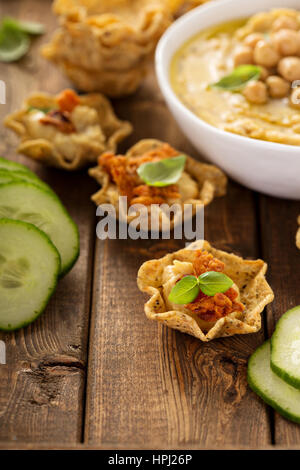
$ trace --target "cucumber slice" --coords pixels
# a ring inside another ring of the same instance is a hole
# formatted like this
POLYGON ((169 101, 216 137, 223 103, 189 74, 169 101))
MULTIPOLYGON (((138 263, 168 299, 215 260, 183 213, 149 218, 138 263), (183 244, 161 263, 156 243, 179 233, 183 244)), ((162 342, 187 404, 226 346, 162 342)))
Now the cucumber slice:
POLYGON ((28 35, 21 30, 16 28, 9 25, 2 24, 0 30, 0 62, 11 62, 16 61, 20 59, 28 52, 30 45, 30 39, 28 35))
POLYGON ((300 423, 300 391, 285 382, 272 371, 270 365, 270 359, 271 353, 270 340, 268 340, 253 353, 249 360, 248 367, 248 382, 253 391, 259 395, 264 401, 276 410, 282 415, 288 419, 297 423, 300 423))
POLYGON ((37 318, 44 310, 56 286, 60 268, 60 257, 57 250, 46 234, 31 224, 8 219, 0 219, 0 330, 11 331, 26 326, 37 318))
POLYGON ((11 177, 11 172, 9 172, 5 170, 0 170, 0 184, 12 182, 13 180, 12 175, 11 177))
POLYGON ((10 27, 32 35, 39 35, 44 34, 45 30, 45 28, 43 24, 37 22, 27 21, 20 21, 15 19, 11 17, 5 17, 2 22, 2 25, 10 27))
POLYGON ((4 169, 0 169, 0 184, 7 183, 15 181, 26 181, 41 187, 49 191, 53 191, 52 190, 46 183, 41 180, 35 175, 34 176, 29 173, 18 171, 9 171, 4 169))
POLYGON ((5 159, 4 157, 0 157, 0 169, 4 169, 10 171, 19 171, 28 173, 32 175, 37 178, 37 175, 34 173, 27 167, 26 166, 19 163, 15 162, 11 160, 5 159))
POLYGON ((58 198, 55 194, 33 184, 19 181, 0 185, 0 218, 10 218, 20 220, 31 223, 35 225, 46 233, 59 251, 61 258, 61 275, 69 271, 75 262, 79 254, 79 236, 77 227, 58 198))
POLYGON ((277 323, 276 329, 271 339, 271 368, 276 374, 288 383, 300 390, 300 306, 297 306, 284 314, 277 323))
POLYGON ((9 172, 14 173, 14 179, 20 179, 20 178, 27 181, 33 180, 34 184, 39 184, 51 190, 51 188, 45 183, 33 172, 27 167, 26 166, 16 162, 0 157, 0 172, 9 172))

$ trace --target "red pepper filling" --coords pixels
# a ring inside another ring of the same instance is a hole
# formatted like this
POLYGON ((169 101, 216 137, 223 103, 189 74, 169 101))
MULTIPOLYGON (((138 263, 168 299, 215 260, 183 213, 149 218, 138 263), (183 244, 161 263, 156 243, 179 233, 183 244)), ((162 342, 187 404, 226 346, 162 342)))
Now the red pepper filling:
POLYGON ((75 132, 76 130, 70 119, 69 113, 65 111, 65 112, 58 110, 53 110, 44 115, 40 120, 41 123, 45 125, 50 125, 54 126, 61 132, 65 134, 69 134, 75 132))
MULTIPOLYGON (((241 302, 237 301, 238 292, 232 287, 224 293, 218 293, 213 296, 208 296, 200 292, 196 299, 191 303, 185 305, 186 308, 198 316, 203 320, 209 322, 215 322, 219 319, 228 315, 233 312, 244 312, 245 307, 241 302)), ((205 251, 197 250, 195 253, 195 258, 193 262, 194 273, 197 277, 207 271, 212 271, 223 272, 225 268, 225 264, 221 261, 213 257, 212 255, 205 251)))
POLYGON ((75 126, 71 123, 70 114, 76 106, 80 103, 80 99, 78 95, 72 90, 66 89, 57 96, 56 101, 60 109, 54 109, 45 114, 40 120, 41 124, 54 126, 61 132, 67 134, 71 133, 76 132, 75 126))
POLYGON ((163 159, 170 158, 178 155, 177 151, 166 143, 159 148, 145 153, 145 154, 128 158, 122 155, 115 155, 109 152, 101 155, 98 160, 99 164, 109 175, 111 179, 117 186, 121 195, 128 197, 128 201, 130 205, 137 204, 149 205, 154 204, 163 204, 169 199, 177 199, 181 196, 178 191, 178 186, 174 184, 164 187, 154 187, 142 184, 137 173, 137 169, 141 164, 149 162, 155 162, 163 159))

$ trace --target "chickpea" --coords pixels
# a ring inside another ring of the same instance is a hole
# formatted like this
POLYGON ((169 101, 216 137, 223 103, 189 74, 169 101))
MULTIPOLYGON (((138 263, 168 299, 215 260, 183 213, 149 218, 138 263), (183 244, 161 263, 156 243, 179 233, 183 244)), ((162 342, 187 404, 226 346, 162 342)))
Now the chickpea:
POLYGON ((280 57, 278 53, 272 44, 264 40, 260 40, 255 47, 254 52, 254 61, 259 65, 267 67, 273 67, 277 65, 280 59, 280 57))
POLYGON ((290 103, 289 103, 291 107, 298 109, 300 109, 300 88, 298 87, 293 90, 290 96, 290 103))
POLYGON ((246 37, 244 41, 245 45, 253 49, 254 49, 256 45, 259 41, 264 39, 264 35, 261 33, 252 33, 246 37))
POLYGON ((296 57, 286 57, 281 59, 278 65, 278 71, 281 76, 285 79, 290 82, 292 82, 296 80, 300 80, 300 58, 296 57))
POLYGON ((271 41, 273 43, 280 55, 285 56, 290 56, 297 55, 300 51, 300 33, 293 30, 283 29, 273 34, 271 41))
POLYGON ((295 30, 295 31, 299 30, 299 25, 298 21, 294 18, 289 16, 284 15, 276 19, 273 24, 272 29, 274 31, 278 31, 282 29, 286 29, 295 30))
POLYGON ((249 47, 245 47, 242 47, 237 50, 234 56, 234 64, 236 67, 240 65, 251 64, 253 64, 253 50, 249 47))
POLYGON ((247 100, 251 103, 258 104, 264 104, 267 102, 268 98, 267 87, 263 82, 259 81, 250 81, 246 86, 243 91, 243 94, 247 100))
POLYGON ((266 68, 267 67, 260 66, 261 73, 260 74, 260 79, 261 81, 265 81, 271 74, 272 76, 272 71, 266 68))
POLYGON ((273 76, 269 76, 266 80, 266 84, 268 88, 269 95, 273 98, 282 98, 288 95, 290 88, 290 83, 280 77, 272 75, 273 76))

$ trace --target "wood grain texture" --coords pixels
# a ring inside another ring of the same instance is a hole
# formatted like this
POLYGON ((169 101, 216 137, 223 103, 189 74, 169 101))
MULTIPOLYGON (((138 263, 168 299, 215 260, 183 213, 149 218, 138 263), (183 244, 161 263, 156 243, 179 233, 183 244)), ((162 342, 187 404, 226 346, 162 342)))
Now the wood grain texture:
MULTIPOLYGON (((271 442, 270 429, 266 408, 246 386, 246 367, 248 357, 263 340, 263 333, 220 340, 207 344, 147 320, 143 312, 144 297, 138 290, 136 284, 137 270, 143 261, 161 256, 182 246, 178 241, 97 241, 96 250, 90 349, 89 358, 85 442, 90 445, 129 445, 133 442, 142 447, 148 445, 160 448, 184 445, 213 446, 224 446, 233 442, 237 445, 265 445, 271 442)), ((254 200, 251 193, 237 185, 231 183, 227 197, 217 200, 206 209, 205 237, 219 248, 233 251, 246 257, 256 257, 258 253, 254 200)), ((135 97, 114 102, 119 113, 134 122, 135 132, 129 140, 133 143, 142 138, 153 137, 168 141, 175 147, 196 156, 195 152, 182 135, 162 101, 153 77, 149 77, 135 97)))
MULTIPOLYGON (((134 450, 143 452, 145 450, 150 451, 154 449, 148 444, 141 449, 139 445, 132 443, 125 445, 108 444, 101 446, 97 445, 77 444, 63 444, 55 442, 31 443, 22 443, 0 442, 0 450, 56 450, 110 450, 114 451, 119 450, 134 450)), ((191 451, 201 451, 199 450, 208 451, 220 451, 253 450, 265 451, 266 450, 270 451, 279 450, 286 450, 286 447, 269 445, 256 447, 240 445, 226 445, 222 447, 214 446, 205 447, 197 445, 178 445, 176 450, 191 451)), ((165 445, 163 450, 171 451, 175 448, 165 445)), ((290 446, 288 450, 299 450, 300 446, 290 446)))
MULTIPOLYGON (((268 333, 270 337, 273 332, 276 323, 279 319, 287 310, 300 304, 299 275, 300 251, 296 248, 295 241, 295 236, 297 228, 297 217, 300 212, 300 206, 299 202, 287 201, 266 197, 261 197, 261 219, 263 252, 265 260, 269 263, 269 279, 275 293, 275 301, 267 308, 268 314, 268 333)), ((300 426, 290 422, 275 413, 274 423, 275 422, 274 438, 276 445, 288 446, 295 445, 300 443, 300 426)))
MULTIPOLYGON (((248 357, 274 328, 275 322, 287 309, 300 303, 297 277, 300 252, 295 247, 294 241, 299 204, 259 196, 233 183, 229 187, 228 196, 215 201, 205 210, 205 236, 216 247, 251 258, 262 256, 270 263, 268 277, 276 293, 275 301, 267 310, 267 332, 216 340, 207 344, 147 320, 142 310, 146 297, 137 290, 136 272, 144 260, 160 257, 183 246, 179 241, 95 241, 95 209, 89 199, 97 186, 84 172, 73 174, 44 168, 15 153, 18 140, 13 133, 0 126, 0 154, 27 164, 52 186, 61 198, 80 228, 81 240, 81 257, 72 272, 61 281, 55 294, 42 317, 26 329, 13 334, 0 334, 7 346, 7 365, 0 367, 0 448, 68 448, 169 449, 268 448, 272 441, 280 448, 299 448, 300 428, 275 414, 246 386, 246 370, 248 357), (92 300, 91 326, 88 318, 92 300)), ((50 12, 51 0, 0 0, 0 17, 5 14, 46 23, 47 34, 34 40, 29 54, 19 63, 6 65, 0 63, 0 78, 7 84, 7 105, 0 105, 0 119, 17 108, 29 93, 39 90, 55 93, 69 84, 56 68, 40 57, 38 50, 43 43, 48 41, 58 22, 50 12)), ((142 86, 134 96, 113 101, 117 114, 133 123, 135 131, 119 148, 123 151, 140 139, 152 137, 167 141, 177 148, 196 156, 196 152, 183 136, 170 114, 158 89, 153 75, 149 75, 142 86)))
MULTIPOLYGON (((61 171, 43 168, 24 157, 17 156, 15 151, 18 140, 13 133, 0 125, 0 154, 19 161, 29 166, 51 185, 60 197, 79 226, 81 239, 81 255, 74 269, 61 281, 44 314, 33 324, 24 330, 11 334, 1 334, 0 339, 5 341, 7 348, 7 366, 0 366, 0 439, 27 442, 57 441, 73 443, 81 441, 87 345, 91 277, 94 241, 94 208, 88 199, 95 188, 93 182, 84 173, 71 175, 61 171)), ((51 1, 28 0, 21 1, 0 2, 0 17, 5 14, 19 18, 40 21, 46 25, 47 35, 34 40, 29 54, 20 62, 8 65, 0 63, 0 76, 7 84, 7 105, 0 105, 1 121, 7 113, 18 109, 29 93, 38 90, 58 92, 67 84, 60 74, 39 55, 39 49, 42 43, 48 40, 57 23, 51 12, 51 1)))

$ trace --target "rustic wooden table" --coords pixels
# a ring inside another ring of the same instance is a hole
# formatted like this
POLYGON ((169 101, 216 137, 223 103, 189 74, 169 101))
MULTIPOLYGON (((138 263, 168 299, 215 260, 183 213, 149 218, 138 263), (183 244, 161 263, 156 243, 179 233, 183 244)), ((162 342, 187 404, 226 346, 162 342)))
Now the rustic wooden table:
MULTIPOLYGON (((214 246, 251 258, 261 257, 269 263, 268 278, 275 292, 275 300, 264 313, 264 325, 260 333, 217 340, 206 345, 191 337, 148 321, 143 312, 144 297, 136 287, 136 274, 141 262, 179 248, 180 243, 173 241, 98 241, 95 235, 96 215, 90 197, 97 185, 85 172, 74 174, 38 166, 15 153, 17 138, 1 125, 0 154, 25 163, 36 171, 60 196, 80 228, 81 240, 81 255, 74 269, 60 284, 45 313, 34 324, 16 333, 0 335, 7 347, 7 365, 0 365, 0 434, 1 448, 47 445, 69 448, 87 446, 103 448, 261 448, 273 445, 283 447, 300 447, 300 427, 287 421, 265 405, 246 385, 247 358, 272 332, 276 321, 287 309, 300 303, 299 276, 300 253, 294 243, 299 203, 274 199, 256 194, 230 181, 228 195, 215 201, 205 211, 205 236, 214 246)), ((51 12, 49 0, 0 0, 0 13, 43 22, 47 27, 47 34, 35 41, 28 56, 17 64, 0 64, 0 77, 7 84, 7 105, 0 105, 1 118, 18 107, 29 93, 40 90, 57 93, 68 83, 56 68, 45 61, 38 53, 41 44, 48 41, 58 22, 51 12)), ((150 75, 135 96, 113 102, 117 113, 133 123, 135 131, 122 146, 123 150, 142 138, 155 137, 169 142, 175 147, 197 156, 176 125, 165 105, 154 78, 150 75)))

